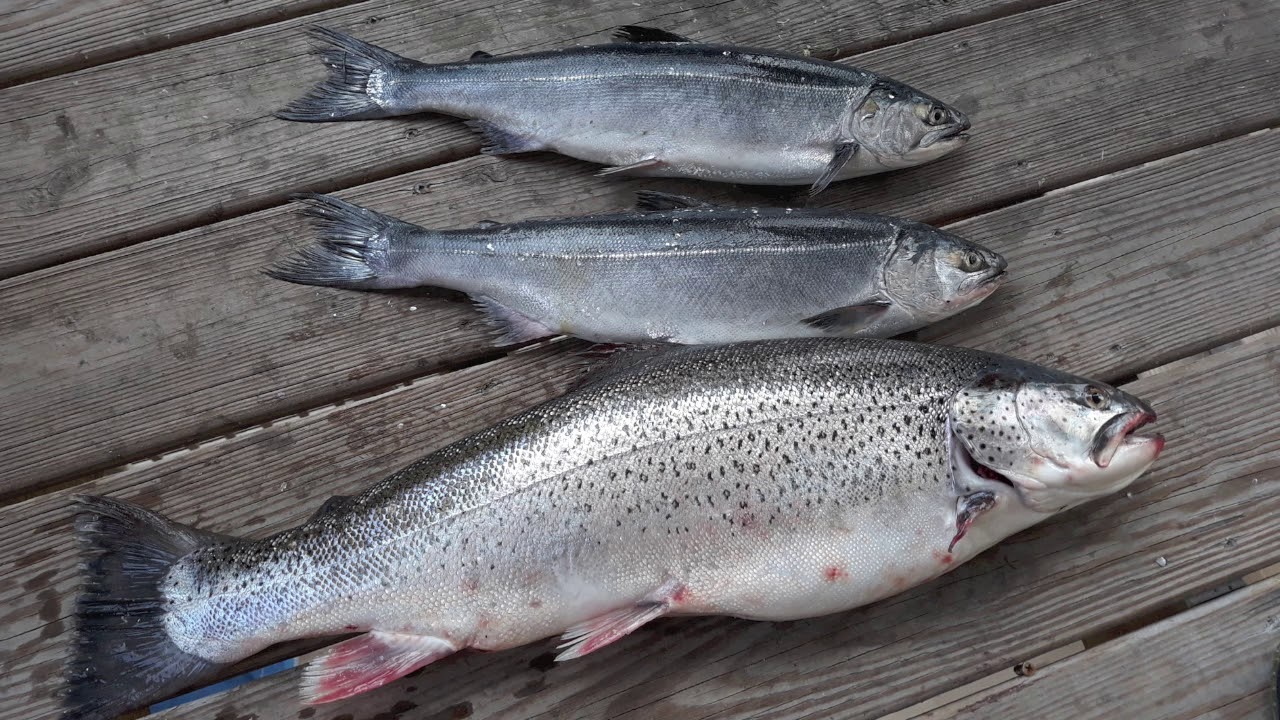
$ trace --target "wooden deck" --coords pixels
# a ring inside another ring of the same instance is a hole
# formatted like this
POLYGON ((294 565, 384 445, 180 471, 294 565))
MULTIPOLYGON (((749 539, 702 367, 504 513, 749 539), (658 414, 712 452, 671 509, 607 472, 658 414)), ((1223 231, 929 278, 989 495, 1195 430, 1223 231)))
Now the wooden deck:
MULTIPOLYGON (((1169 446, 1153 471, 1127 491, 1021 534, 935 582, 859 611, 802 622, 754 623, 720 617, 661 621, 583 660, 552 667, 546 643, 504 653, 459 655, 355 700, 309 710, 298 705, 296 668, 156 714, 167 719, 669 718, 675 720, 839 718, 1273 718, 1268 689, 1280 631, 1280 39, 1280 0, 888 0, 876 3, 793 0, 520 0, 488 6, 475 0, 251 0, 235 1, 22 0, 0 15, 0 658, 0 720, 55 717, 77 578, 68 497, 86 491, 128 499, 205 529, 258 537, 303 521, 328 495, 360 489, 415 457, 562 391, 569 379, 565 340, 508 354, 493 348, 470 306, 426 293, 360 294, 272 282, 258 271, 309 236, 283 199, 296 190, 325 190, 428 226, 628 207, 637 188, 658 187, 726 201, 771 201, 777 192, 685 183, 595 178, 589 165, 547 155, 501 159, 479 156, 477 139, 457 122, 436 117, 326 125, 284 123, 269 114, 323 75, 300 30, 319 22, 426 61, 602 41, 613 26, 644 23, 704 39, 811 53, 885 72, 952 102, 972 116, 975 137, 963 151, 923 168, 837 184, 818 198, 823 206, 896 213, 945 226, 1006 254, 1013 280, 980 308, 918 334, 924 340, 1002 351, 1121 384, 1154 404, 1169 446), (1010 670, 1028 659, 1039 666, 1029 677, 1010 670)), ((271 650, 229 674, 309 652, 325 643, 302 642, 271 650)))

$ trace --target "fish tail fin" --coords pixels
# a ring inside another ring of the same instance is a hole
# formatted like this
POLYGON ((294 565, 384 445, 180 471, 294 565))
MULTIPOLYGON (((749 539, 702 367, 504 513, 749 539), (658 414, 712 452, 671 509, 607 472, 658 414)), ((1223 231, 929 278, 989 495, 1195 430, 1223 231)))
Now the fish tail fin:
POLYGON ((160 588, 173 564, 197 548, 226 540, 173 522, 140 507, 100 497, 79 496, 75 525, 84 556, 82 570, 86 580, 75 610, 77 628, 73 651, 66 669, 65 720, 105 720, 172 695, 215 674, 222 665, 182 651, 171 640, 164 625, 167 601, 160 588))
POLYGON ((394 83, 388 82, 407 70, 425 65, 332 29, 315 26, 308 29, 308 34, 315 43, 324 63, 330 70, 330 75, 304 96, 274 114, 280 119, 305 122, 317 122, 382 118, 414 112, 414 109, 396 110, 387 93, 394 83))
POLYGON ((299 284, 360 289, 382 289, 420 285, 423 281, 399 276, 391 270, 387 261, 392 244, 410 233, 426 233, 424 229, 328 195, 312 193, 295 194, 291 199, 302 206, 301 214, 311 220, 318 237, 318 242, 303 247, 293 255, 265 271, 273 278, 299 284))

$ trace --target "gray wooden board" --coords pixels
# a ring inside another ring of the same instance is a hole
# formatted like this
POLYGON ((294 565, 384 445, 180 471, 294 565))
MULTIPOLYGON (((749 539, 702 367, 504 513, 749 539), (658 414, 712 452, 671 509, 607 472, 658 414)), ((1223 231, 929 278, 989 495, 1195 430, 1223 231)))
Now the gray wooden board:
MULTIPOLYGON (((1111 720, 1122 707, 1125 720, 1154 720, 1201 717, 1273 689, 1276 652, 1280 647, 1280 577, 1240 590, 1047 667, 1032 676, 1008 681, 972 698, 919 716, 918 720, 984 720, 990 718, 1035 718, 1039 720, 1111 720)), ((1270 712, 1253 717, 1274 717, 1270 712)), ((1227 716, 1242 717, 1233 710, 1227 716)))
MULTIPOLYGON (((1155 470, 1124 495, 1078 510, 1021 535, 934 583, 857 612, 808 621, 776 624, 703 619, 662 622, 613 647, 547 673, 528 664, 548 648, 544 645, 488 655, 468 655, 437 665, 424 678, 409 680, 324 714, 379 712, 405 701, 420 707, 413 717, 429 717, 469 703, 477 717, 514 717, 576 707, 586 716, 745 717, 767 709, 780 719, 830 711, 844 716, 872 717, 1149 611, 1179 597, 1280 560, 1273 519, 1280 510, 1280 418, 1257 398, 1275 394, 1280 381, 1280 332, 1269 331, 1212 354, 1178 361, 1127 386, 1156 407, 1169 447, 1155 470)), ((203 528, 259 536, 302 521, 331 493, 349 493, 427 450, 559 391, 576 359, 552 347, 443 376, 343 407, 318 411, 126 469, 79 489, 136 501, 203 528)), ((11 634, 0 646, 0 718, 51 708, 68 639, 68 619, 76 578, 66 490, 7 507, 0 514, 0 622, 11 634)), ((296 716, 295 676, 265 681, 170 716, 212 716, 233 706, 266 718, 296 716)))
POLYGON ((343 0, 243 0, 216 2, 205 0, 168 0, 141 4, 127 0, 26 0, 12 3, 13 8, 0 14, 0 86, 51 76, 214 35, 300 15, 339 4, 343 0))
MULTIPOLYGON (((278 121, 267 114, 316 80, 323 70, 306 52, 297 22, 288 21, 0 92, 0 145, 13 148, 0 177, 0 273, 15 273, 279 203, 290 191, 342 187, 473 154, 479 143, 458 121, 429 117, 378 122, 309 125, 278 121)), ((851 207, 876 204, 922 216, 957 216, 1151 158, 1280 121, 1280 105, 1258 100, 1280 94, 1279 38, 1270 30, 1280 22, 1280 0, 1244 0, 1226 5, 1210 0, 1155 0, 1143 3, 1102 3, 1073 0, 877 50, 851 59, 952 100, 974 117, 976 137, 965 150, 923 168, 841 184, 821 201, 851 207)), ((863 5, 794 3, 776 12, 758 12, 760 1, 716 2, 681 17, 679 3, 594 2, 588 10, 554 14, 541 5, 507 9, 503 15, 459 12, 471 0, 426 4, 405 0, 379 7, 377 25, 363 25, 368 9, 346 8, 311 17, 424 59, 456 59, 479 47, 498 52, 562 45, 569 41, 602 39, 605 28, 626 22, 658 22, 705 38, 789 49, 829 45, 851 35, 854 19, 875 17, 863 5), (732 37, 722 33, 719 21, 737 13, 755 20, 738 19, 732 37), (518 9, 526 10, 510 25, 499 21, 518 9)))
POLYGON ((495 9, 466 0, 423 3, 412 0, 374 0, 0 91, 0 147, 9 148, 0 172, 0 276, 152 237, 280 202, 291 190, 343 187, 476 152, 478 141, 456 121, 428 118, 373 123, 309 125, 279 121, 269 114, 310 87, 325 72, 302 33, 305 24, 333 25, 423 60, 454 61, 478 49, 506 53, 608 40, 607 30, 622 24, 652 24, 717 39, 729 37, 737 42, 822 54, 877 45, 902 34, 923 34, 1046 2, 1031 0, 962 0, 940 4, 895 4, 884 19, 902 30, 883 31, 879 14, 854 3, 818 4, 784 0, 661 0, 645 3, 617 0, 588 3, 524 0, 495 9))
MULTIPOLYGON (((9 494, 178 445, 492 353, 489 331, 467 304, 412 295, 387 295, 298 287, 266 278, 257 271, 310 236, 289 210, 276 209, 16 278, 0 284, 0 329, 9 350, 0 360, 0 491, 9 494)), ((1013 280, 982 307, 923 333, 930 340, 981 345, 1088 371, 1108 368, 1124 375, 1280 322, 1280 270, 1280 210, 1272 171, 1280 159, 1280 133, 1266 131, 1185 153, 957 223, 950 228, 1007 255, 1013 280)), ((637 183, 619 184, 575 172, 567 160, 510 163, 494 158, 474 158, 357 189, 343 196, 427 225, 467 224, 483 218, 591 212, 626 206, 637 183), (430 192, 414 195, 413 188, 430 184, 430 192)))

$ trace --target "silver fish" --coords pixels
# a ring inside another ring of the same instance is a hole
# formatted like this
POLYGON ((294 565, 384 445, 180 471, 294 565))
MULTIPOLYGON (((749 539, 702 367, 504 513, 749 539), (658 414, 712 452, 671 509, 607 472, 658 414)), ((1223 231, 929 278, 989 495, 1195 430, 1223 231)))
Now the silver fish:
POLYGON ((800 209, 712 207, 678 196, 649 192, 640 194, 641 212, 505 224, 489 223, 467 230, 430 231, 324 195, 299 196, 318 228, 321 239, 268 271, 275 278, 311 285, 382 289, 432 285, 467 292, 501 334, 499 344, 511 344, 562 333, 604 343, 708 344, 763 339, 834 336, 885 337, 909 331, 974 306, 993 292, 1004 280, 1006 263, 999 254, 927 225, 883 216, 800 209))
POLYGON ((815 194, 832 181, 918 165, 962 147, 971 123, 962 112, 898 81, 846 65, 768 51, 699 43, 664 31, 628 26, 615 34, 621 43, 498 57, 479 52, 466 62, 429 64, 413 61, 331 29, 317 28, 311 33, 325 48, 323 58, 332 75, 276 115, 294 121, 358 120, 431 111, 471 119, 469 124, 483 135, 487 154, 507 154, 546 150, 609 166, 603 173, 694 178, 746 184, 811 185, 815 194))
POLYGON ((262 540, 208 535, 128 504, 101 498, 82 498, 76 527, 89 554, 87 589, 77 608, 79 640, 70 668, 70 717, 103 718, 206 678, 221 667, 285 639, 362 631, 305 668, 302 694, 309 703, 327 702, 375 687, 464 648, 500 650, 561 634, 561 661, 591 653, 661 616, 721 614, 763 620, 795 619, 842 611, 889 596, 948 571, 1000 540, 1065 509, 1123 488, 1149 467, 1163 448, 1163 438, 1133 434, 1156 416, 1146 403, 1112 387, 1017 360, 965 349, 884 340, 806 339, 669 349, 641 362, 624 363, 571 393, 434 452, 357 496, 332 500, 305 524, 262 540))

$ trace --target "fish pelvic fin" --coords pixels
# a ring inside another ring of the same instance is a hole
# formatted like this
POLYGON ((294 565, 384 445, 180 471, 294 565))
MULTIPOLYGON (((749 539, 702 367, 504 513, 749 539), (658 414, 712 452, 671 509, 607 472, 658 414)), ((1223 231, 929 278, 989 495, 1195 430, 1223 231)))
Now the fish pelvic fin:
POLYGON ((165 698, 213 677, 223 665, 180 650, 168 636, 164 621, 168 602, 160 588, 174 562, 199 548, 229 540, 225 537, 198 531, 131 504, 94 496, 77 496, 75 527, 82 552, 84 584, 75 609, 76 630, 73 651, 66 667, 65 720, 106 720, 165 698))
POLYGON ((390 86, 390 80, 410 68, 424 65, 338 31, 316 26, 308 29, 308 34, 330 72, 329 76, 306 94, 275 113, 276 118, 304 122, 319 122, 383 118, 407 113, 388 107, 382 88, 390 86))
POLYGON ((290 198, 301 206, 300 215, 310 219, 319 241, 303 248, 265 271, 268 276, 296 284, 362 289, 414 286, 421 282, 399 281, 391 274, 377 269, 385 267, 384 259, 394 238, 410 233, 423 233, 424 229, 328 195, 305 193, 295 195, 290 198))
POLYGON ((484 316, 487 323, 500 333, 495 343, 500 346, 518 344, 552 336, 559 333, 536 320, 489 297, 481 295, 474 298, 475 303, 484 316))
POLYGON ((558 647, 561 651, 556 657, 557 662, 581 657, 610 644, 624 637, 645 624, 667 613, 669 603, 661 601, 652 601, 621 608, 591 619, 570 628, 562 636, 562 642, 558 647))
POLYGON ((430 663, 454 653, 459 649, 448 641, 437 637, 373 631, 333 646, 319 658, 309 663, 303 671, 301 693, 304 703, 310 705, 328 703, 347 698, 376 688, 400 678, 430 663))
POLYGON ((855 155, 859 148, 859 143, 852 141, 847 141, 837 145, 834 155, 822 174, 809 190, 809 195, 813 196, 823 191, 837 176, 841 170, 855 155))
POLYGON ((641 176, 649 174, 656 170, 665 166, 665 162, 656 158, 648 158, 622 166, 608 166, 595 173, 599 176, 605 176, 617 174, 624 175, 632 175, 641 176))
POLYGON ((481 150, 482 154, 495 155, 515 154, 545 150, 545 145, 538 141, 526 137, 518 133, 503 128, 489 121, 481 119, 470 119, 463 123, 481 135, 483 142, 481 150))
POLYGON ((613 38, 618 42, 649 43, 659 42, 664 43, 689 43, 694 42, 690 38, 664 30, 634 25, 617 27, 613 33, 613 38))
POLYGON ((833 335, 849 335, 867 328, 883 315, 892 304, 889 300, 875 299, 861 304, 839 307, 805 318, 802 323, 833 335))

